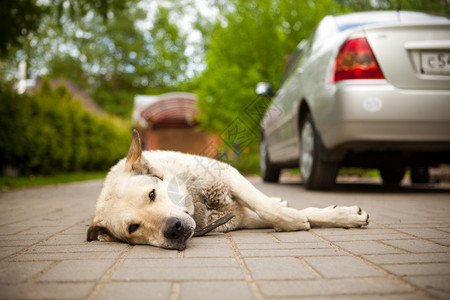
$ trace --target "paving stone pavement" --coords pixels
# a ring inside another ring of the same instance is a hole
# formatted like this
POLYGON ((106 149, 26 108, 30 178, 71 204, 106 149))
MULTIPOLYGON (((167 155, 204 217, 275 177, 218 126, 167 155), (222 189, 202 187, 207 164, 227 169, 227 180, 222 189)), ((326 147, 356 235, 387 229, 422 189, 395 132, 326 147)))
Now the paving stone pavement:
POLYGON ((0 299, 267 299, 450 299, 450 188, 445 186, 423 187, 404 187, 394 190, 385 190, 377 184, 339 184, 332 192, 309 192, 296 183, 264 184, 253 178, 252 182, 269 196, 280 196, 289 201, 290 206, 301 209, 309 206, 358 205, 369 212, 371 224, 366 228, 349 230, 328 228, 313 229, 307 232, 275 232, 269 229, 237 231, 225 234, 215 233, 192 239, 185 251, 166 250, 148 246, 134 246, 118 243, 85 242, 86 232, 94 213, 95 200, 101 188, 102 180, 46 187, 0 192, 0 299))

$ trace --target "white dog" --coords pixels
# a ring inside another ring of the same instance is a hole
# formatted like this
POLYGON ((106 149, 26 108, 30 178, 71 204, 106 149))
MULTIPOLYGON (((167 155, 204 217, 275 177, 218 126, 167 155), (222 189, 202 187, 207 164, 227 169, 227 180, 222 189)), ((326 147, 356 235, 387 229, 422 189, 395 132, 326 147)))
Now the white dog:
POLYGON ((368 214, 356 206, 346 207, 307 208, 302 210, 289 208, 280 199, 268 197, 258 190, 235 169, 229 165, 209 158, 167 151, 142 151, 138 132, 135 129, 127 157, 119 162, 112 168, 107 176, 96 206, 96 214, 87 234, 88 241, 96 240, 105 241, 123 241, 132 244, 147 244, 164 248, 181 250, 185 249, 187 241, 197 232, 207 231, 214 227, 206 228, 208 224, 221 218, 227 216, 215 230, 224 232, 246 228, 273 228, 279 231, 289 231, 306 230, 312 227, 326 226, 350 228, 368 225, 368 214))

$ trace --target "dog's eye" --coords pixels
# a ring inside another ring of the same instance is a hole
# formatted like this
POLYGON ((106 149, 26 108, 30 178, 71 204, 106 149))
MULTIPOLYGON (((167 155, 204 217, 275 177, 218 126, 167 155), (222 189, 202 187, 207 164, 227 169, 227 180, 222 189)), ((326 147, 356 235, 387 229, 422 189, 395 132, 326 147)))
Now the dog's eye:
POLYGON ((156 197, 156 193, 154 189, 148 194, 150 195, 148 195, 151 202, 152 202, 154 201, 156 197))
POLYGON ((139 224, 131 224, 130 226, 129 224, 128 230, 130 234, 136 231, 140 226, 139 224))

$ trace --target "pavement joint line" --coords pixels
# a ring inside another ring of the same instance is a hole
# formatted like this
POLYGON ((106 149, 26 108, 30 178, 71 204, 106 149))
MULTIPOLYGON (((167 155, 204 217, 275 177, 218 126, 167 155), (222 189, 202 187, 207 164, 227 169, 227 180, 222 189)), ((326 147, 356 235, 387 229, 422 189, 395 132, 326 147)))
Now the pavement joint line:
POLYGON ((447 233, 447 234, 450 232, 443 230, 443 229, 439 227, 437 227, 433 228, 433 229, 443 233, 447 233))
MULTIPOLYGON (((27 221, 34 220, 38 217, 42 215, 42 213, 38 213, 37 215, 32 215, 32 216, 28 218, 18 219, 14 222, 9 223, 1 225, 0 224, 0 228, 2 227, 6 227, 12 225, 20 223, 27 221)), ((55 210, 48 212, 44 213, 47 215, 51 214, 52 213, 59 212, 59 209, 55 209, 55 210)), ((21 232, 29 230, 30 228, 28 228, 26 229, 25 229, 16 233, 16 234, 20 234, 21 232)), ((33 226, 32 228, 39 227, 37 226, 33 226)))
POLYGON ((270 236, 277 244, 282 243, 281 240, 278 239, 273 233, 269 232, 265 233, 270 236))
POLYGON ((171 288, 170 296, 169 299, 172 300, 176 300, 180 299, 181 289, 181 284, 178 282, 173 282, 171 288))
POLYGON ((62 233, 63 232, 81 224, 85 222, 86 222, 87 218, 83 220, 78 222, 62 230, 50 235, 50 236, 45 239, 40 240, 37 242, 21 250, 1 259, 0 258, 0 262, 4 262, 5 261, 10 260, 30 250, 31 250, 40 244, 49 240, 55 236, 62 233))
POLYGON ((225 236, 232 248, 235 257, 243 273, 245 280, 249 286, 255 299, 260 300, 265 299, 261 293, 247 266, 246 266, 245 262, 240 253, 237 246, 230 233, 225 233, 225 236))
POLYGON ((381 240, 378 240, 374 241, 384 246, 386 246, 394 249, 397 250, 404 252, 408 254, 412 254, 413 252, 410 251, 402 248, 397 247, 393 245, 391 245, 381 240))
POLYGON ((345 253, 350 256, 360 260, 375 269, 383 273, 384 275, 400 282, 412 289, 415 293, 420 295, 428 299, 436 299, 436 297, 432 295, 418 287, 402 279, 402 278, 387 270, 381 266, 371 262, 363 257, 359 255, 354 254, 351 252, 337 245, 316 233, 314 232, 310 232, 314 235, 325 242, 329 243, 332 247, 345 253))
MULTIPOLYGON (((412 238, 434 243, 438 245, 447 247, 449 246, 444 243, 439 243, 433 240, 424 238, 410 233, 401 231, 396 228, 392 228, 386 225, 374 223, 375 224, 381 226, 385 227, 384 228, 393 230, 397 232, 398 233, 404 234, 409 236, 412 238)), ((442 232, 449 233, 447 232, 442 230, 442 231, 437 228, 433 228, 433 229, 438 230, 442 232)), ((403 249, 402 249, 402 250, 406 251, 403 249)))
POLYGON ((86 299, 91 300, 95 299, 98 294, 104 286, 109 280, 118 267, 122 264, 128 254, 134 246, 128 244, 127 248, 125 248, 120 256, 117 260, 104 274, 96 283, 94 287, 89 294, 86 299))
POLYGON ((316 270, 302 258, 300 257, 294 257, 298 260, 312 273, 316 276, 317 279, 323 279, 325 278, 320 272, 316 270))
POLYGON ((52 263, 44 268, 44 269, 35 274, 26 280, 24 283, 27 284, 33 283, 35 281, 40 277, 46 273, 48 271, 57 265, 62 261, 60 260, 56 260, 58 261, 53 261, 53 263, 52 263))

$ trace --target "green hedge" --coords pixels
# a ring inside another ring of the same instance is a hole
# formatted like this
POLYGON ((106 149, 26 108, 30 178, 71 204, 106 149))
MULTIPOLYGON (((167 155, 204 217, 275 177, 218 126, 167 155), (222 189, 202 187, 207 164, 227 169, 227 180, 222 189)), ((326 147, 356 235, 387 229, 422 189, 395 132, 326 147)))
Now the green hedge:
POLYGON ((121 120, 110 117, 99 117, 84 110, 79 101, 74 101, 63 85, 52 91, 48 80, 44 80, 40 92, 35 95, 19 95, 5 84, 0 84, 0 166, 2 171, 7 167, 13 168, 23 174, 49 174, 61 172, 87 170, 106 170, 118 160, 126 155, 131 137, 130 126, 121 120))

